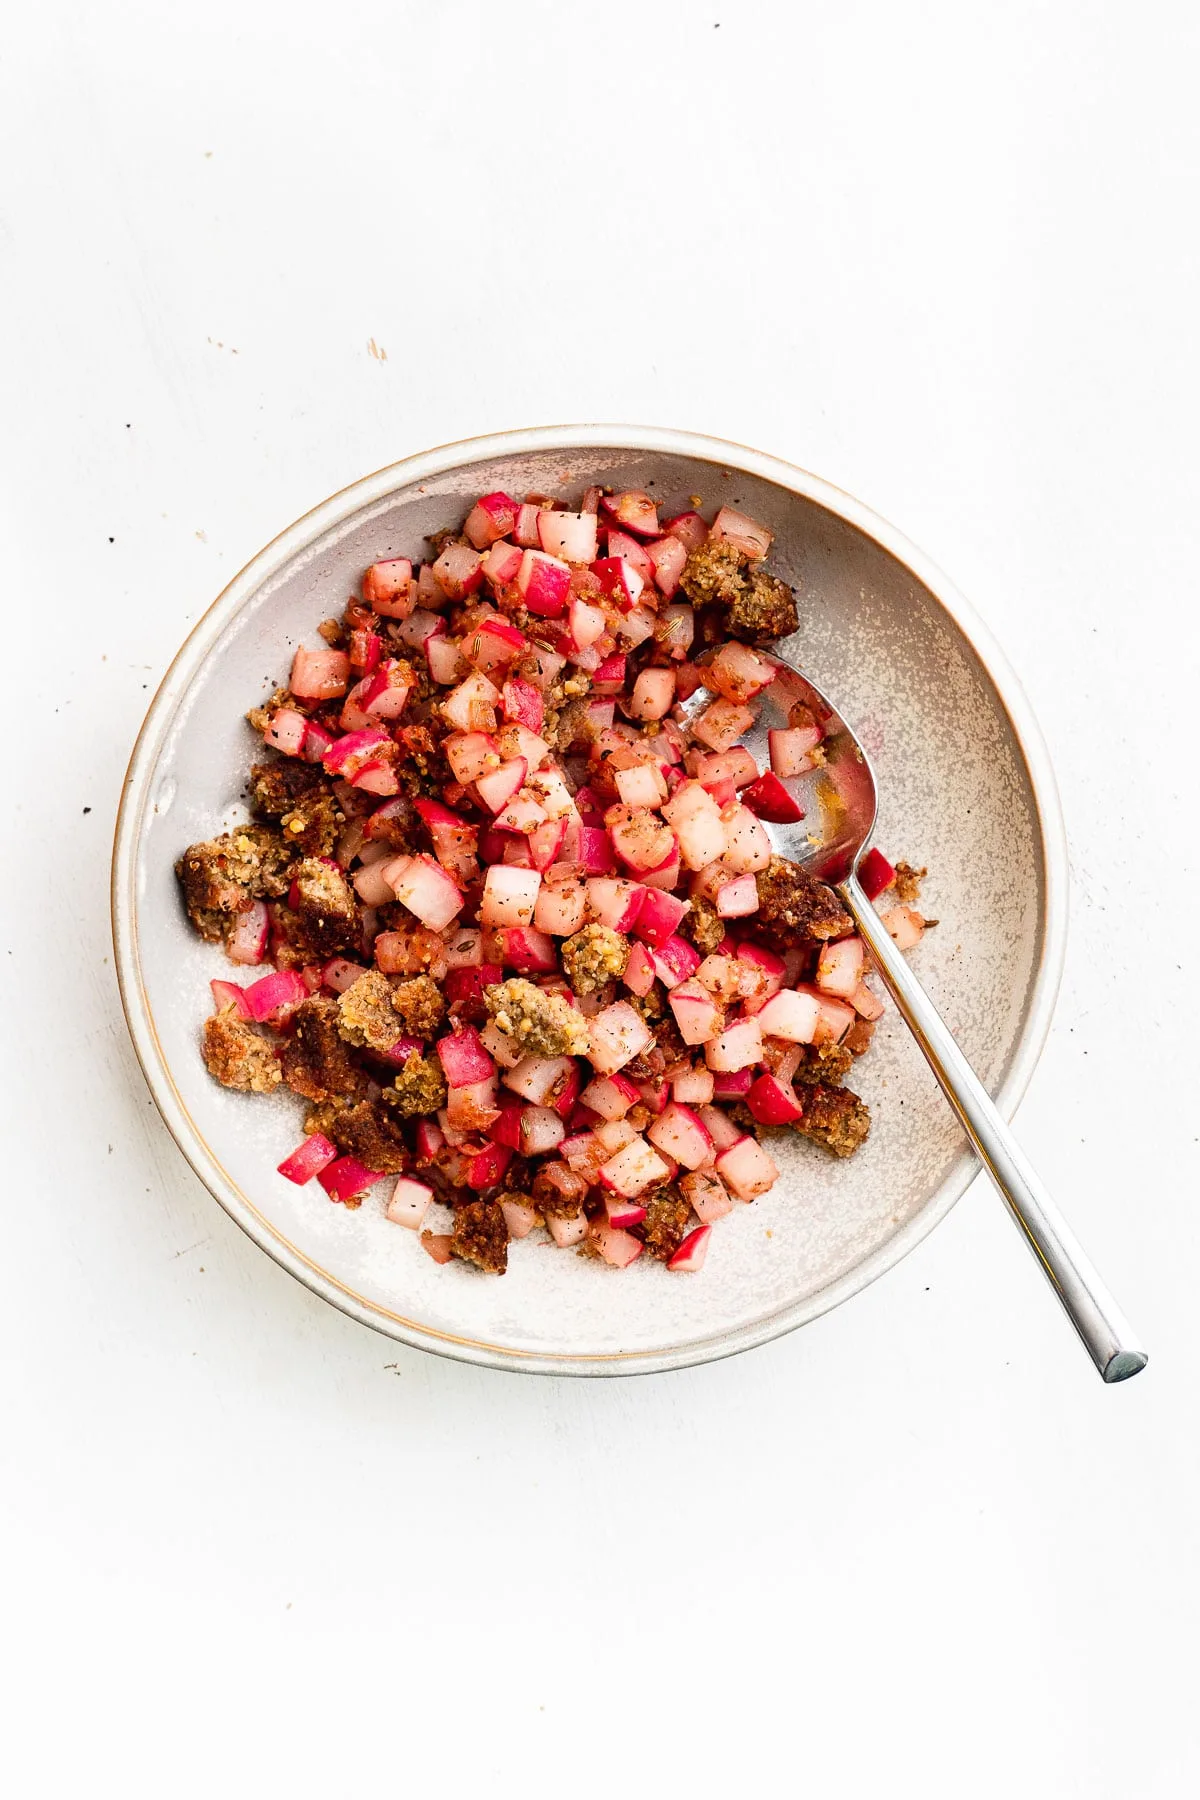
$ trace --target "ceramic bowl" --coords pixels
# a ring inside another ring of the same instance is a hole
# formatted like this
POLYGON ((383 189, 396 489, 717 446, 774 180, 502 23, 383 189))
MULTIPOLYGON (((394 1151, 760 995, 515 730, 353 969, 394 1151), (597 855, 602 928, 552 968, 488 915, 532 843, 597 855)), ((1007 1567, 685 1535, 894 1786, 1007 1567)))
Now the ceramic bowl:
POLYGON ((289 526, 234 579, 189 636, 157 693, 131 757, 118 823, 113 872, 114 941, 128 1024, 149 1085, 169 1129, 200 1179, 254 1241, 312 1290, 361 1321, 404 1342, 474 1362, 527 1371, 607 1375, 677 1368, 734 1353, 789 1331, 854 1295, 913 1248, 949 1211, 975 1170, 944 1099, 891 1009, 853 1080, 873 1110, 872 1136, 855 1158, 840 1162, 799 1138, 772 1144, 783 1174, 770 1194, 719 1224, 701 1275, 673 1276, 646 1257, 622 1273, 553 1247, 541 1231, 514 1247, 503 1279, 431 1262, 413 1233, 385 1221, 383 1185, 355 1212, 331 1205, 316 1184, 297 1189, 274 1172, 298 1138, 303 1104, 285 1092, 268 1098, 233 1095, 208 1078, 197 1048, 212 976, 229 970, 220 952, 195 938, 181 907, 171 866, 182 849, 244 817, 242 794, 256 742, 242 716, 286 676, 293 648, 356 590, 363 567, 383 555, 423 555, 425 534, 460 520, 473 495, 495 489, 576 496, 591 482, 647 488, 675 511, 693 494, 736 505, 775 531, 772 566, 799 589, 800 631, 784 647, 855 722, 877 766, 881 803, 877 842, 889 853, 929 867, 923 904, 941 921, 914 953, 915 967, 1006 1115, 1017 1105, 1044 1041, 1059 979, 1065 932, 1066 863, 1059 804, 1045 750, 1020 688, 990 636, 945 578, 892 527, 820 478, 734 444, 665 430, 584 426, 521 431, 445 446, 367 476, 289 526))

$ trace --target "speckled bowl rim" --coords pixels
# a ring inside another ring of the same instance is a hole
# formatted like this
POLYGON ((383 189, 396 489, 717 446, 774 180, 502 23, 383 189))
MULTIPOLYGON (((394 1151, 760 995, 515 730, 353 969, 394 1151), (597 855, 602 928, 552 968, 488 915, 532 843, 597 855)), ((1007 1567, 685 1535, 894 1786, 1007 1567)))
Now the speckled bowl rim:
POLYGON ((234 577, 196 624, 167 670, 145 717, 128 765, 118 812, 112 864, 111 904, 116 970, 128 1029, 152 1097, 175 1142, 200 1180, 254 1242, 311 1291, 362 1323, 411 1346, 483 1366, 543 1374, 605 1376, 661 1372, 723 1358, 779 1337, 851 1298, 900 1261, 942 1221, 979 1171, 966 1147, 924 1205, 873 1253, 826 1287, 752 1325, 660 1351, 571 1356, 532 1353, 440 1332, 391 1312, 352 1290, 281 1235, 225 1171, 192 1118, 171 1073, 157 1033, 140 970, 136 881, 137 849, 157 761, 181 699, 236 612, 282 565, 360 509, 401 488, 480 462, 522 453, 620 449, 683 455, 762 478, 817 504, 862 532, 905 567, 940 603, 975 652, 996 689, 1026 769, 1038 822, 1045 888, 1041 953, 1020 1035, 995 1102, 1011 1118, 1030 1081, 1049 1029, 1063 970, 1068 915, 1068 863, 1064 821, 1048 751, 1021 685, 989 630, 948 578, 898 530, 848 493, 796 465, 723 439, 662 428, 619 425, 565 425, 522 429, 443 444, 377 470, 327 498, 276 536, 234 577))

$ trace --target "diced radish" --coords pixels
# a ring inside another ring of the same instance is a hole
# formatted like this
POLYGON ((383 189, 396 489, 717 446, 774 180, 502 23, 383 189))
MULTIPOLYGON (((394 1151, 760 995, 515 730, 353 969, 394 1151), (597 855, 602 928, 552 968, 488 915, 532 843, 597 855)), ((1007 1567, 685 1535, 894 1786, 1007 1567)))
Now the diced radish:
MULTIPOLYGON (((608 656, 592 674, 592 695, 616 695, 623 691, 626 678, 626 657, 622 654, 608 656)), ((610 726, 612 721, 610 716, 609 721, 610 726)))
POLYGON ((595 1077, 583 1090, 580 1096, 581 1102, 602 1119, 611 1120, 623 1118, 632 1105, 637 1104, 640 1098, 639 1088, 620 1071, 609 1077, 595 1077))
POLYGON ((544 873, 553 864, 561 849, 567 832, 567 823, 565 819, 545 820, 536 826, 530 834, 529 841, 530 857, 534 868, 544 873))
POLYGON ((694 1170, 711 1161, 713 1156, 712 1140, 700 1117, 689 1107, 673 1101, 647 1129, 646 1136, 657 1149, 689 1170, 694 1170))
POLYGON ((311 763, 321 763, 328 749, 334 740, 332 734, 319 724, 310 720, 308 723, 302 752, 304 760, 311 763))
POLYGON ((513 1154, 511 1147, 490 1142, 471 1156, 465 1174, 466 1185, 477 1192, 497 1185, 502 1179, 513 1154))
POLYGON ((699 870, 723 856, 726 845, 726 835, 719 808, 701 784, 694 780, 686 780, 678 786, 668 802, 662 807, 663 815, 674 829, 683 863, 690 869, 699 870))
POLYGON ((878 849, 872 848, 862 857, 857 870, 858 878, 868 900, 873 901, 895 882, 896 870, 878 849))
POLYGON ((727 778, 737 790, 758 778, 759 771, 752 755, 740 744, 727 750, 719 753, 707 753, 697 749, 689 751, 686 759, 688 771, 706 788, 727 778))
POLYGON ((715 905, 718 915, 723 918, 737 918, 749 916, 758 910, 758 894, 755 879, 752 874, 744 874, 721 884, 716 891, 715 905))
POLYGON ((538 893, 532 922, 539 931, 560 937, 571 936, 582 928, 587 919, 588 910, 587 889, 581 881, 570 881, 549 885, 543 884, 538 893))
POLYGON ((621 928, 627 931, 632 929, 635 935, 645 943, 655 948, 661 948, 675 933, 677 927, 689 909, 689 904, 668 893, 643 887, 642 898, 632 925, 621 928))
POLYGON ((631 768, 614 770, 614 779, 619 797, 623 804, 632 808, 655 809, 667 798, 666 782, 661 775, 658 764, 640 763, 631 768))
POLYGON ((768 528, 730 507, 724 505, 717 514, 710 531, 710 540, 729 542, 756 560, 765 557, 770 549, 774 535, 768 528))
POLYGON ((498 829, 528 837, 541 825, 548 823, 541 808, 526 790, 513 797, 496 816, 496 825, 498 829))
POLYGON ((860 981, 850 999, 852 1005, 861 1018, 870 1021, 877 1020, 884 1013, 884 1003, 871 989, 866 986, 865 981, 860 981))
POLYGON ((601 503, 603 510, 614 518, 623 530, 633 532, 643 537, 657 536, 659 529, 656 503, 646 492, 639 490, 626 490, 610 496, 603 496, 601 503))
POLYGON ((709 529, 700 514, 694 511, 688 511, 675 516, 664 523, 663 528, 664 533, 678 538, 689 554, 702 546, 708 539, 709 529))
POLYGON ((519 506, 515 525, 511 533, 517 543, 523 547, 538 547, 540 540, 538 526, 538 514, 541 509, 536 504, 526 503, 519 506))
POLYGON ((670 854, 655 869, 643 871, 642 878, 645 885, 662 891, 672 891, 678 884, 682 868, 678 843, 673 840, 670 854))
POLYGON ((431 635, 426 641, 424 647, 431 679, 438 685, 447 686, 457 683, 465 673, 465 667, 457 640, 443 636, 431 635))
POLYGON ((537 516, 537 531, 542 550, 569 563, 580 564, 592 563, 597 553, 597 520, 595 514, 540 510, 537 516))
POLYGON ((403 857, 384 865, 384 872, 397 899, 419 918, 430 930, 439 931, 449 925, 464 905, 464 895, 452 878, 435 860, 423 852, 409 858, 403 857))
MULTIPOLYGON (((601 608, 573 596, 568 606, 568 624, 572 643, 579 652, 595 645, 607 629, 607 621, 601 608)), ((595 666, 599 667, 602 659, 598 658, 595 666)))
POLYGON ((734 1195, 747 1202, 767 1191, 778 1177, 779 1171, 773 1160, 754 1138, 746 1136, 717 1156, 716 1171, 734 1195))
POLYGON ((754 1081, 746 1096, 747 1104, 754 1117, 765 1126, 780 1126, 792 1123, 802 1116, 802 1108, 792 1088, 770 1073, 764 1073, 754 1081))
POLYGON ((357 1200, 369 1187, 382 1178, 381 1174, 368 1168, 353 1156, 342 1156, 331 1163, 317 1174, 317 1180, 332 1201, 340 1203, 357 1200))
POLYGON ((615 806, 606 816, 609 835, 618 858, 639 876, 659 867, 670 854, 675 844, 675 838, 669 826, 663 824, 648 812, 615 806))
POLYGON ((643 543, 636 537, 621 529, 610 528, 607 533, 607 549, 609 558, 617 558, 628 562, 644 584, 654 582, 654 565, 643 543))
POLYGON ((746 1098, 753 1083, 754 1076, 751 1066, 734 1071, 725 1071, 714 1074, 714 1100, 721 1102, 746 1098))
POLYGON ((484 577, 495 589, 510 585, 515 582, 522 558, 522 549, 508 542, 493 542, 484 555, 481 566, 484 577))
POLYGON ((810 1044, 815 1041, 821 1005, 810 994, 791 990, 783 990, 767 1000, 755 1016, 762 1035, 793 1043, 810 1044))
POLYGON ((330 649, 315 651, 302 646, 296 650, 289 680, 290 691, 298 698, 313 701, 321 701, 342 696, 346 691, 350 677, 350 659, 344 652, 330 649))
POLYGON ((362 584, 363 597, 376 613, 389 617, 404 618, 412 610, 416 597, 412 590, 413 570, 411 560, 404 558, 394 558, 373 564, 365 572, 362 584))
POLYGON ((626 1001, 616 1001, 605 1007, 588 1021, 589 1057, 597 1074, 611 1074, 645 1050, 653 1040, 651 1032, 643 1019, 626 1001))
POLYGON ((742 643, 730 640, 719 648, 705 669, 706 681, 728 700, 741 706, 765 689, 775 679, 778 664, 742 643))
POLYGON ((278 1022, 288 1017, 310 995, 307 986, 295 970, 276 970, 252 983, 244 992, 245 1004, 254 1022, 278 1022))
POLYGON ((391 884, 385 877, 382 862, 376 861, 369 865, 361 867, 353 874, 352 883, 357 894, 365 905, 376 907, 391 904, 395 896, 391 884))
POLYGON ((238 915, 227 945, 227 953, 231 961, 242 966, 253 966, 261 963, 264 959, 269 933, 269 917, 265 903, 261 901, 254 901, 249 908, 238 915))
POLYGON ((655 1150, 640 1137, 636 1137, 633 1141, 620 1150, 600 1167, 599 1176, 601 1184, 625 1198, 634 1198, 651 1186, 669 1177, 669 1166, 655 1150))
POLYGON ((461 732, 493 732, 496 727, 496 710, 500 697, 499 691, 489 678, 474 670, 440 703, 443 716, 454 729, 461 732))
POLYGON ((690 1106, 699 1106, 711 1103, 714 1095, 714 1074, 706 1068, 692 1067, 674 1075, 671 1082, 672 1097, 676 1102, 690 1106))
POLYGON ((586 876, 599 877, 615 871, 617 863, 607 831, 584 825, 580 828, 577 860, 586 876))
POLYGON ((303 750, 308 730, 308 721, 306 716, 290 708, 281 708, 274 713, 268 727, 264 733, 264 743, 288 756, 299 756, 303 750))
POLYGON ((699 1272, 705 1262, 711 1233, 711 1226, 703 1223, 688 1234, 666 1264, 668 1270, 674 1272, 699 1272))
POLYGON ((392 1066, 402 1068, 414 1054, 420 1054, 423 1048, 422 1040, 404 1035, 381 1054, 383 1060, 392 1066))
POLYGON ((649 668, 642 670, 636 678, 628 705, 629 716, 638 720, 647 721, 662 719, 669 712, 675 698, 675 676, 671 669, 649 668))
POLYGON ((575 1217, 547 1216, 546 1227, 554 1243, 561 1248, 570 1248, 584 1241, 588 1234, 588 1218, 581 1212, 575 1217))
POLYGON ((471 546, 449 541, 433 565, 433 576, 447 597, 454 600, 460 600, 478 588, 482 580, 482 562, 478 551, 471 546))
MULTIPOLYGON (((617 1228, 615 1220, 607 1222, 595 1219, 589 1223, 588 1235, 601 1259, 615 1268, 626 1268, 642 1254, 644 1245, 627 1230, 617 1228)), ((632 1208, 621 1214, 621 1218, 634 1218, 639 1211, 645 1217, 645 1209, 632 1208)))
POLYGON ((631 946, 627 963, 622 979, 627 987, 638 997, 645 997, 650 991, 656 977, 650 952, 645 945, 639 942, 631 946))
POLYGON ((851 1001, 861 979, 864 962, 864 948, 861 938, 851 937, 822 944, 815 979, 816 985, 825 992, 851 1001))
POLYGON ((856 1015, 854 1008, 843 1000, 807 983, 800 983, 796 991, 814 998, 818 1006, 818 1019, 815 1036, 812 1041, 818 1045, 829 1042, 839 1042, 855 1021, 856 1015))
POLYGON ((413 1230, 419 1230, 433 1197, 433 1189, 424 1182, 402 1175, 396 1182, 386 1209, 386 1217, 392 1222, 413 1230))
POLYGON ((508 926, 526 926, 532 921, 542 879, 537 871, 499 865, 487 869, 480 911, 480 922, 485 930, 508 926))
POLYGON ((443 1266, 449 1264, 453 1257, 452 1245, 454 1240, 451 1234, 422 1231, 419 1240, 421 1245, 436 1263, 443 1266))
MULTIPOLYGON (((654 635, 656 640, 677 665, 683 663, 694 641, 695 629, 695 612, 689 604, 678 603, 668 605, 655 624, 654 635)), ((686 697, 680 693, 676 681, 676 697, 681 699, 686 697)))
POLYGON ((478 671, 489 676, 504 668, 528 648, 528 641, 521 632, 501 618, 487 618, 460 639, 460 654, 478 671))
POLYGON ((338 1151, 335 1145, 321 1133, 311 1133, 278 1167, 278 1173, 299 1186, 318 1175, 338 1158, 338 1151))
POLYGON ((501 759, 496 739, 487 733, 473 731, 448 735, 443 741, 443 748, 450 767, 457 781, 465 785, 475 782, 478 778, 496 770, 500 765, 501 759))
POLYGON ((481 1029, 480 1039, 484 1047, 499 1066, 506 1070, 514 1069, 524 1058, 524 1053, 518 1045, 495 1025, 493 1020, 481 1029))
POLYGON ((498 933, 502 946, 503 964, 523 974, 537 974, 553 972, 558 967, 556 946, 550 936, 531 926, 501 928, 498 933))
POLYGON ((907 905, 898 905, 882 915, 882 922, 899 949, 903 951, 914 948, 922 939, 925 929, 925 921, 922 915, 907 905))
POLYGON ((689 551, 676 535, 668 535, 648 544, 646 548, 655 570, 655 582, 661 592, 669 599, 676 593, 689 551))
POLYGON ((733 1211, 733 1204, 721 1179, 712 1170, 696 1170, 680 1178, 680 1189, 703 1224, 710 1225, 733 1211))
POLYGON ((387 796, 397 794, 399 785, 397 775, 391 763, 365 763, 350 779, 350 785, 364 792, 381 796, 387 796))
POLYGON ((538 1223, 538 1213, 532 1205, 510 1198, 500 1199, 500 1205, 510 1239, 518 1241, 526 1237, 538 1223))
POLYGON ((804 811, 784 787, 774 771, 767 771, 742 792, 742 803, 760 819, 776 823, 797 823, 805 817, 804 811))
POLYGON ((810 752, 820 743, 821 734, 817 727, 803 728, 771 729, 767 732, 771 767, 774 774, 783 779, 794 778, 814 767, 810 752))
POLYGON ((723 1150, 740 1141, 744 1134, 741 1130, 718 1105, 710 1105, 699 1108, 699 1114, 708 1130, 718 1152, 723 1150))
POLYGON ((547 618, 557 618, 565 612, 570 590, 570 569, 568 564, 554 557, 532 549, 526 549, 517 578, 517 586, 528 612, 547 618))
POLYGON ((684 1043, 690 1045, 707 1044, 718 1036, 723 1026, 723 1011, 710 994, 699 982, 693 979, 680 984, 668 996, 668 1001, 684 1043))
POLYGON ((514 1068, 501 1077, 501 1084, 532 1105, 543 1107, 552 1106, 557 1095, 575 1069, 574 1059, 566 1056, 548 1057, 525 1056, 514 1068))
POLYGON ((245 999, 245 991, 240 984, 220 979, 212 979, 210 984, 215 1010, 219 1012, 232 1006, 239 1018, 247 1019, 252 1016, 245 999))
POLYGON ((671 936, 661 946, 651 946, 651 958, 657 977, 669 989, 673 989, 690 978, 700 965, 701 958, 692 945, 678 936, 671 936))
POLYGON ((615 627, 616 635, 623 639, 629 647, 633 648, 646 641, 653 636, 656 619, 655 613, 644 605, 640 605, 632 611, 621 616, 615 627))
POLYGON ((542 729, 545 714, 544 703, 541 693, 533 684, 519 677, 510 677, 504 684, 501 697, 502 708, 505 719, 525 727, 536 734, 542 729))
POLYGON ((472 1025, 462 1025, 457 1031, 442 1038, 436 1043, 436 1050, 450 1088, 463 1087, 486 1081, 495 1075, 495 1065, 481 1041, 478 1033, 472 1025))
POLYGON ((738 873, 753 873, 767 869, 771 861, 772 851, 770 839, 762 824, 747 807, 736 803, 723 809, 721 815, 726 837, 724 860, 730 869, 738 873))
POLYGON ((547 817, 553 820, 573 816, 576 811, 573 798, 560 771, 554 767, 531 774, 528 780, 528 789, 540 803, 547 817))
POLYGON ((762 1031, 758 1018, 741 1020, 727 1027, 715 1038, 705 1044, 705 1058, 707 1066, 716 1072, 735 1071, 758 1064, 762 1058, 762 1031))
POLYGON ((524 1156, 547 1155, 559 1147, 565 1136, 564 1124, 557 1111, 545 1106, 529 1105, 521 1112, 519 1152, 524 1156))
POLYGON ((603 593, 616 603, 626 613, 630 612, 637 604, 645 585, 645 579, 628 559, 615 555, 610 555, 592 562, 592 572, 598 577, 603 593))
POLYGON ((617 1232, 625 1232, 644 1221, 649 1210, 636 1199, 627 1199, 610 1190, 604 1193, 605 1220, 602 1222, 617 1232))
POLYGON ((596 922, 622 934, 627 934, 634 929, 644 903, 646 891, 641 884, 627 880, 593 876, 586 881, 586 902, 589 914, 596 922))
POLYGON ((468 514, 463 527, 464 533, 476 550, 481 551, 512 533, 522 508, 508 494, 498 491, 481 497, 468 514))
POLYGON ((755 715, 751 709, 721 698, 714 701, 692 721, 692 735, 717 752, 729 750, 754 722, 755 715))

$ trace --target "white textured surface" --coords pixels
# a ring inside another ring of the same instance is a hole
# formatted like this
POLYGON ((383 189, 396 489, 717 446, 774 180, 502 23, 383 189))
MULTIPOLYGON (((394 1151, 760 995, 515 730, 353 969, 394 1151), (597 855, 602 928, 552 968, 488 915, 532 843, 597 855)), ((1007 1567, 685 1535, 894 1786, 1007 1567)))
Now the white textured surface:
POLYGON ((7 705, 18 796, 10 845, 44 880, 35 899, 6 882, 5 972, 23 1030, 10 1040, 2 1352, 6 1775, 22 1796, 94 1791, 109 1770, 127 1794, 387 1789, 532 1795, 650 1791, 1181 1800, 1200 1782, 1192 1668, 1197 1601, 1195 953, 1181 929, 1143 929, 1164 872, 1195 878, 1194 837, 1171 838, 1192 775, 1197 480, 1195 11, 1019 1, 1004 9, 725 5, 443 6, 70 6, 51 0, 9 22, 0 74, 0 304, 8 353, 0 399, 7 620, 32 660, 7 705), (848 1308, 753 1356, 676 1376, 602 1385, 520 1381, 398 1350, 314 1300, 245 1241, 183 1167, 139 1085, 107 966, 106 855, 121 771, 142 707, 182 634, 228 577, 281 523, 359 472, 446 437, 565 416, 656 419, 763 445, 860 493, 949 569, 1009 649, 1045 726, 1062 784, 1076 879, 1067 978, 1050 1044, 1019 1120, 1022 1137, 1150 1344, 1148 1374, 1116 1391, 1095 1383, 991 1195, 979 1185, 916 1255, 848 1308), (523 234, 543 221, 562 233, 557 259, 524 260, 523 234), (669 252, 674 230, 695 275, 686 285, 669 252))

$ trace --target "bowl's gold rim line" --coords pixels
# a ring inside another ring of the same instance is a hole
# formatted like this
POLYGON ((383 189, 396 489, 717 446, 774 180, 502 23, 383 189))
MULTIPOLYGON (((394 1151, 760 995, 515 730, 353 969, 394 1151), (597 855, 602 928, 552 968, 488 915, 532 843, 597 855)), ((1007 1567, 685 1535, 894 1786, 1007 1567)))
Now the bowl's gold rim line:
POLYGON ((896 1265, 939 1224, 979 1172, 966 1146, 923 1206, 891 1239, 824 1289, 718 1339, 696 1339, 666 1351, 558 1352, 528 1351, 449 1333, 405 1318, 356 1291, 306 1255, 265 1217, 227 1172, 190 1114, 167 1063, 141 976, 134 853, 149 792, 149 776, 181 695, 174 691, 185 671, 189 680, 207 652, 208 641, 280 564, 358 510, 396 489, 465 465, 523 451, 644 450, 687 455, 761 477, 829 510, 875 541, 929 591, 959 628, 988 676, 1025 762, 1042 840, 1044 884, 1041 954, 1030 987, 1029 1014, 996 1103, 1011 1118, 1027 1087, 1048 1034, 1066 956, 1068 868, 1065 825, 1048 750, 1021 684, 991 632, 947 576, 896 528, 846 491, 803 468, 736 442, 668 428, 621 425, 529 427, 448 442, 382 467, 338 490, 283 529, 235 574, 189 632, 158 685, 129 757, 118 810, 111 868, 112 927, 118 987, 130 1037, 153 1099, 182 1154, 214 1198, 255 1243, 310 1290, 355 1318, 415 1347, 484 1366, 573 1375, 651 1373, 720 1359, 776 1338, 842 1303, 896 1265))

